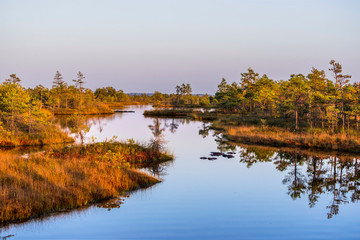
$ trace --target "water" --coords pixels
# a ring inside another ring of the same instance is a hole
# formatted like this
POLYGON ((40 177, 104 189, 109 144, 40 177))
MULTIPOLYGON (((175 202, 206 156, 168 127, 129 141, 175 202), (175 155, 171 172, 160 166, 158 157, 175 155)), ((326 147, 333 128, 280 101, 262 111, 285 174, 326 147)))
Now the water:
MULTIPOLYGON (((123 204, 100 204, 77 210, 3 228, 0 233, 1 238, 13 234, 9 239, 360 239, 360 211, 357 192, 360 187, 355 172, 357 168, 352 156, 348 156, 349 162, 342 161, 334 157, 325 157, 321 154, 250 146, 227 146, 218 135, 207 128, 208 124, 184 120, 160 119, 161 126, 166 128, 164 132, 167 148, 177 157, 174 161, 163 166, 161 173, 162 182, 150 188, 131 193, 128 197, 122 198, 123 204), (219 157, 214 161, 199 159, 221 149, 228 152, 228 147, 237 154, 232 158, 219 157)), ((89 136, 96 136, 96 142, 114 136, 124 140, 132 138, 140 142, 147 142, 153 137, 149 125, 153 124, 154 118, 143 118, 142 111, 149 107, 128 107, 136 113, 119 113, 103 118, 94 118, 87 123, 92 125, 84 140, 89 141, 89 136)))

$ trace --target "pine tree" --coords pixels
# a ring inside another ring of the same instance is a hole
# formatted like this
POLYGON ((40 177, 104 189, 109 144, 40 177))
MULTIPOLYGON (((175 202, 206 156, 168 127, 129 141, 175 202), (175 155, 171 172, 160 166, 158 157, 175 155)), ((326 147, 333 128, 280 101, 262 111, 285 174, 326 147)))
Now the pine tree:
POLYGON ((342 65, 339 65, 341 64, 335 62, 335 60, 331 60, 330 62, 331 68, 328 70, 332 72, 335 79, 335 83, 337 99, 340 101, 340 113, 342 117, 342 125, 344 131, 345 123, 344 102, 344 88, 349 82, 350 77, 351 79, 351 75, 343 75, 342 72, 342 65))
POLYGON ((77 79, 74 79, 73 82, 75 82, 76 87, 77 87, 80 94, 80 98, 79 107, 81 110, 82 106, 82 99, 83 89, 84 91, 83 85, 85 82, 85 78, 83 74, 79 71, 77 75, 77 79))

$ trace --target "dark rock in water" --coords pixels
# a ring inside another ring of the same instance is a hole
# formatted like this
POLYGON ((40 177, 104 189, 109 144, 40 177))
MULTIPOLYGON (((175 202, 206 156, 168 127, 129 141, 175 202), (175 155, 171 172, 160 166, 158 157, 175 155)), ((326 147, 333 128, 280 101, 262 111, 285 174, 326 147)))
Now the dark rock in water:
POLYGON ((216 160, 218 158, 212 157, 210 157, 206 159, 210 160, 216 160))
POLYGON ((214 156, 220 156, 223 154, 220 152, 211 152, 211 154, 209 155, 214 156))
POLYGON ((200 157, 200 159, 207 159, 207 157, 200 157))
POLYGON ((114 110, 114 112, 121 113, 135 113, 135 111, 127 110, 114 110))
POLYGON ((209 152, 212 154, 221 154, 221 152, 209 152))

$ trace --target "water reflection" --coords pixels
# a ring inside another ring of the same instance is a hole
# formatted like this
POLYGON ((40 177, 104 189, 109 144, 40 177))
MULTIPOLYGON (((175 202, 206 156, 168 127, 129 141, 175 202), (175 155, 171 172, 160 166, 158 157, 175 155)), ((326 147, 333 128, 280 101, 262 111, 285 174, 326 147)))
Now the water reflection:
POLYGON ((122 195, 104 202, 96 204, 98 208, 103 208, 108 210, 109 211, 116 208, 120 208, 120 207, 124 202, 126 200, 124 199, 129 197, 129 195, 122 195))
POLYGON ((16 235, 9 235, 2 237, 1 235, 0 238, 3 240, 4 240, 8 239, 15 236, 16 235))
POLYGON ((160 122, 159 118, 157 118, 153 120, 153 124, 148 126, 152 133, 153 137, 150 141, 150 146, 155 154, 159 157, 162 150, 164 150, 164 146, 165 142, 164 135, 165 127, 162 127, 162 125, 160 122))
POLYGON ((205 122, 202 122, 202 126, 200 130, 199 131, 199 135, 200 135, 204 138, 206 138, 209 134, 211 124, 207 122, 203 121, 205 122))
MULTIPOLYGON (((166 144, 176 157, 176 161, 148 167, 147 172, 164 180, 161 184, 157 184, 149 189, 132 192, 129 198, 122 196, 85 208, 45 218, 8 228, 2 228, 1 236, 16 235, 15 239, 41 239, 45 237, 64 239, 116 239, 120 236, 125 239, 212 239, 285 239, 289 236, 295 239, 313 238, 336 239, 357 239, 360 233, 357 227, 358 204, 360 193, 359 183, 358 156, 347 154, 312 152, 298 149, 265 147, 249 145, 237 145, 229 143, 219 132, 212 130, 209 123, 176 118, 144 118, 141 110, 150 108, 130 107, 136 113, 117 113, 113 115, 97 117, 93 116, 87 117, 79 125, 86 124, 91 130, 82 134, 85 142, 93 135, 98 142, 118 135, 120 140, 133 139, 145 144, 161 135, 166 144), (221 152, 217 160, 212 162, 202 160, 198 158, 212 152, 221 152), (222 153, 233 155, 235 158, 226 158, 222 153), (333 219, 328 222, 327 217, 333 219)), ((69 119, 60 118, 59 123, 70 132, 74 123, 69 119)), ((73 135, 81 138, 74 129, 73 135)))
POLYGON ((328 210, 327 217, 329 219, 338 214, 340 210, 340 206, 345 204, 358 202, 360 198, 360 171, 358 168, 359 156, 349 154, 337 153, 315 152, 298 149, 284 148, 277 148, 230 143, 226 139, 222 138, 221 133, 217 132, 215 135, 215 140, 218 144, 218 149, 223 152, 237 148, 240 163, 245 164, 248 169, 257 164, 268 162, 273 163, 278 171, 286 173, 285 174, 281 183, 287 186, 287 194, 291 199, 296 200, 307 196, 309 208, 313 208, 318 203, 321 196, 332 195, 330 202, 325 206, 328 210))
POLYGON ((178 128, 180 124, 179 122, 181 122, 177 119, 174 118, 170 120, 170 123, 167 123, 166 119, 165 122, 165 127, 169 128, 171 133, 175 133, 178 128))
POLYGON ((77 139, 77 142, 82 144, 85 142, 87 134, 88 134, 92 126, 96 126, 99 132, 102 133, 107 123, 106 122, 114 119, 114 115, 93 116, 79 115, 65 115, 61 116, 57 116, 55 121, 63 130, 77 139))

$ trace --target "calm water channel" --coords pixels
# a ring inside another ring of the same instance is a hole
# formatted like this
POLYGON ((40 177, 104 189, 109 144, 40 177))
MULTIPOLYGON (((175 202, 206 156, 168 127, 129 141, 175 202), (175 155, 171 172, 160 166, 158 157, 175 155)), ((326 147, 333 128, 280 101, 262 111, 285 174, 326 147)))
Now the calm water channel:
MULTIPOLYGON (((37 239, 360 239, 360 189, 358 164, 353 156, 327 156, 323 153, 312 153, 289 149, 280 150, 271 148, 248 146, 229 146, 213 131, 208 129, 208 124, 180 119, 159 119, 164 132, 167 149, 176 156, 175 160, 159 168, 150 170, 159 174, 164 181, 147 189, 136 191, 127 196, 103 204, 93 205, 86 208, 6 227, 0 230, 0 239, 37 239), (199 159, 219 150, 235 152, 234 158, 219 157, 212 161, 199 159)), ((154 118, 146 118, 141 114, 147 107, 133 106, 128 108, 136 113, 118 113, 105 117, 93 118, 88 121, 90 128, 85 137, 86 142, 93 135, 98 142, 117 135, 122 141, 131 138, 137 141, 146 143, 153 137, 149 125, 154 125, 154 118)))

